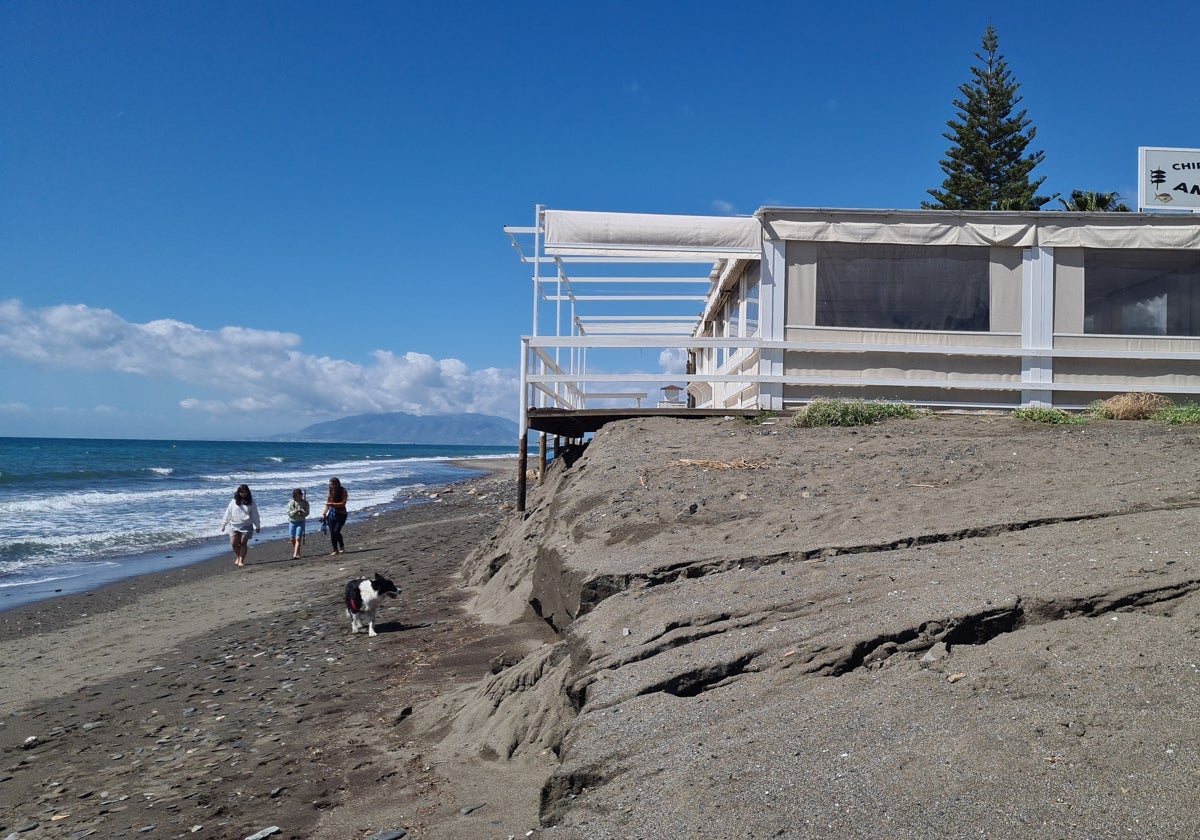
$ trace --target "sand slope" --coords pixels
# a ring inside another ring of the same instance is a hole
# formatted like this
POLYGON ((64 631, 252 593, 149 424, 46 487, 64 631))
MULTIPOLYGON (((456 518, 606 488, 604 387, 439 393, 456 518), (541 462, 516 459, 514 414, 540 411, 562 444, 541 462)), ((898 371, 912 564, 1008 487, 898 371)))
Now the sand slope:
POLYGON ((529 601, 564 634, 573 655, 560 678, 578 715, 569 721, 542 807, 546 837, 1199 837, 1200 587, 1196 519, 1197 433, 1190 429, 1114 421, 1059 429, 1005 418, 941 416, 862 429, 797 429, 780 422, 644 420, 607 426, 573 468, 553 474, 527 520, 509 526, 472 570, 482 614, 509 618, 529 601))

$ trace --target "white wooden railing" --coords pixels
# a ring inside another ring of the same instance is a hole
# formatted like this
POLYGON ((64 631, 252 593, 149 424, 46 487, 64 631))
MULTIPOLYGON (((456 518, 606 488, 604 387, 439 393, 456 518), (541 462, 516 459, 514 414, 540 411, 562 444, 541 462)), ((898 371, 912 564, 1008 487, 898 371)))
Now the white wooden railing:
MULTIPOLYGON (((1121 375, 1120 381, 1046 381, 1026 375, 973 375, 969 378, 930 377, 918 379, 899 376, 839 376, 764 374, 758 369, 730 372, 740 358, 771 351, 846 354, 886 353, 892 356, 912 356, 915 368, 923 356, 958 356, 1021 360, 1090 359, 1159 361, 1200 364, 1197 353, 1150 350, 1041 348, 988 346, 767 340, 752 338, 705 338, 662 336, 527 336, 522 338, 522 390, 525 408, 538 407, 569 409, 584 409, 589 400, 636 400, 639 407, 647 392, 623 387, 673 382, 738 385, 743 394, 736 406, 726 403, 711 407, 781 409, 782 405, 763 405, 764 393, 752 385, 795 385, 821 387, 880 387, 898 390, 927 389, 962 391, 1117 393, 1159 391, 1173 394, 1200 395, 1200 384, 1165 384, 1154 376, 1121 375), (679 348, 693 350, 732 348, 734 361, 714 373, 596 373, 563 370, 546 350, 571 347, 577 350, 662 349, 679 348), (611 386, 602 391, 589 391, 595 385, 611 386), (621 383, 623 390, 612 390, 613 383, 621 383)), ((1195 370, 1164 370, 1162 374, 1200 376, 1200 367, 1195 370)))

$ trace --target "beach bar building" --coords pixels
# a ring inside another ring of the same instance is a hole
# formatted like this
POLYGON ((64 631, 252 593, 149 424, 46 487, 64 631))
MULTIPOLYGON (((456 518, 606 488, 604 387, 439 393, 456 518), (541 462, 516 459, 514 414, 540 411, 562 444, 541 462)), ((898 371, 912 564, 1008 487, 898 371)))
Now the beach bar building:
POLYGON ((891 400, 937 409, 1007 410, 1028 405, 1080 409, 1118 393, 1155 392, 1182 402, 1200 400, 1200 216, 1192 214, 816 209, 764 207, 751 217, 711 217, 567 211, 536 208, 534 225, 504 228, 533 278, 533 329, 520 340, 522 470, 528 429, 546 434, 576 440, 614 418, 660 414, 693 417, 790 411, 818 398, 891 400), (687 397, 656 401, 652 395, 671 385, 687 397))
POLYGON ((533 329, 521 339, 522 424, 555 434, 585 429, 606 417, 683 410, 693 414, 786 411, 818 398, 885 399, 935 408, 994 410, 1039 405, 1078 409, 1117 393, 1153 391, 1183 401, 1200 398, 1200 215, 1155 213, 999 212, 762 208, 751 217, 712 217, 561 211, 538 208, 533 226, 505 228, 533 278, 533 329), (682 384, 687 396, 678 407, 660 409, 652 397, 667 383, 682 384))

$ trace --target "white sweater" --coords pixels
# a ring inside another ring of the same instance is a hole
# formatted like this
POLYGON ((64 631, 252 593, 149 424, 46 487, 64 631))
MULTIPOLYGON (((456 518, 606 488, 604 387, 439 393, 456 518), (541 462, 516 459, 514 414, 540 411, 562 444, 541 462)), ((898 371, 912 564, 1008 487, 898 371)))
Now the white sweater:
POLYGON ((222 530, 227 526, 232 526, 232 530, 248 532, 252 530, 256 531, 260 530, 260 519, 256 504, 252 501, 248 506, 239 505, 235 500, 231 500, 226 510, 222 524, 222 530))

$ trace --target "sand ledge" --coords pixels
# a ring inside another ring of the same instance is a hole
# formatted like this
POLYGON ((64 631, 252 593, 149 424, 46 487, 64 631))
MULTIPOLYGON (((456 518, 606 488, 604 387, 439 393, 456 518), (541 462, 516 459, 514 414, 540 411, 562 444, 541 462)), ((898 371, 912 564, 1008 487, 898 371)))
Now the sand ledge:
POLYGON ((1198 435, 1195 429, 1110 421, 1063 428, 1032 424, 1005 417, 940 416, 861 429, 796 429, 784 423, 650 419, 607 426, 573 468, 552 475, 524 521, 508 520, 490 553, 476 557, 470 571, 483 615, 513 615, 519 602, 537 604, 543 618, 564 630, 575 654, 568 675, 554 675, 573 702, 542 805, 543 836, 556 838, 725 836, 950 837, 967 836, 1104 837, 1117 825, 1177 838, 1200 835, 1200 821, 1190 804, 1200 792, 1196 722, 1200 704, 1200 667, 1188 651, 1200 640, 1200 567, 1194 547, 1198 435))

